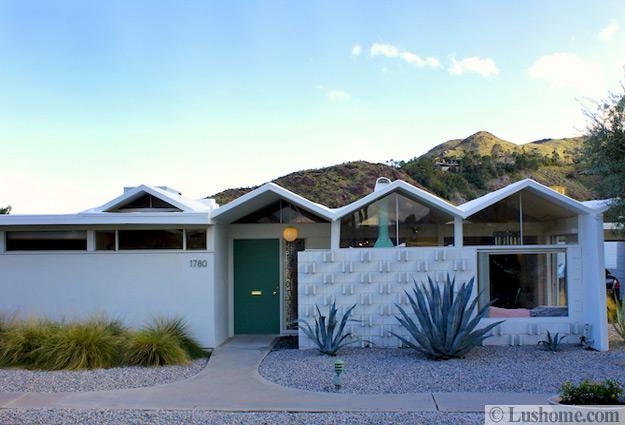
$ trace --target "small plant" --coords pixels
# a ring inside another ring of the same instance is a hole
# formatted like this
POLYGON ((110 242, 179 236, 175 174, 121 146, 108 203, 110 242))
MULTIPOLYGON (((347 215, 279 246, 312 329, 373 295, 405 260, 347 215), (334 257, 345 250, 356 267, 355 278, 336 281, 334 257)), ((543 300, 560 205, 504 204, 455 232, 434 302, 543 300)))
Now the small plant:
POLYGON ((33 364, 36 368, 48 370, 75 370, 105 368, 109 368, 118 364, 120 349, 119 336, 115 335, 114 330, 101 322, 91 321, 83 323, 72 323, 59 327, 44 338, 39 347, 31 351, 34 358, 33 364))
POLYGON ((565 335, 561 336, 557 332, 553 337, 549 331, 547 331, 547 339, 539 341, 537 345, 544 345, 545 349, 549 351, 556 352, 560 350, 562 341, 565 339, 565 335))
POLYGON ((334 302, 329 310, 328 317, 322 315, 318 306, 316 306, 318 314, 315 318, 314 328, 306 321, 302 319, 297 321, 305 335, 315 343, 321 353, 333 356, 342 348, 355 342, 355 339, 350 331, 345 334, 345 327, 348 321, 352 320, 350 317, 353 310, 356 306, 355 304, 345 311, 340 321, 337 318, 337 309, 334 302))
POLYGON ((179 335, 169 321, 156 318, 153 322, 145 326, 144 329, 131 333, 127 344, 126 355, 126 360, 127 364, 151 367, 184 364, 190 363, 190 356, 183 347, 179 335))
POLYGON ((402 316, 395 316, 399 322, 412 336, 414 342, 393 332, 391 333, 401 340, 404 344, 421 352, 433 359, 440 360, 462 357, 472 349, 481 344, 490 330, 503 322, 501 321, 490 324, 480 329, 475 330, 481 319, 485 317, 494 300, 477 309, 479 294, 470 304, 474 282, 472 277, 468 283, 462 284, 456 294, 455 287, 455 280, 448 273, 442 295, 437 283, 436 285, 428 275, 429 291, 425 286, 414 283, 413 296, 406 290, 413 314, 418 318, 416 322, 400 305, 395 304, 402 316))
POLYGON ((623 389, 619 383, 610 379, 599 382, 594 382, 585 380, 576 385, 567 380, 560 388, 560 403, 570 405, 608 405, 623 404, 623 389))
POLYGON ((618 299, 614 296, 607 295, 606 300, 607 314, 608 322, 609 324, 613 324, 615 323, 617 319, 618 299))
POLYGON ((625 340, 625 303, 621 302, 615 296, 614 300, 615 306, 615 316, 612 325, 615 330, 622 339, 625 340))

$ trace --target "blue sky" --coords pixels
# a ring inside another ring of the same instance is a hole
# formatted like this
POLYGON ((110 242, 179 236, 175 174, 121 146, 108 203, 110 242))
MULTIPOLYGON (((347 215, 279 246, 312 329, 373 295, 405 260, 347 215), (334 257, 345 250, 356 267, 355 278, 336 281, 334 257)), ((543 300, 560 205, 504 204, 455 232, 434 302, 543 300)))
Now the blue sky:
POLYGON ((318 1, 173 2, 81 1, 30 2, 0 0, 0 146, 3 160, 0 169, 0 204, 12 204, 17 213, 71 212, 98 205, 119 194, 123 186, 143 183, 172 186, 193 197, 205 196, 228 187, 257 184, 301 168, 314 168, 351 160, 382 161, 411 158, 448 139, 465 137, 482 129, 519 144, 540 138, 574 136, 584 129, 583 98, 599 99, 621 82, 625 63, 625 7, 621 1, 428 2, 318 1))

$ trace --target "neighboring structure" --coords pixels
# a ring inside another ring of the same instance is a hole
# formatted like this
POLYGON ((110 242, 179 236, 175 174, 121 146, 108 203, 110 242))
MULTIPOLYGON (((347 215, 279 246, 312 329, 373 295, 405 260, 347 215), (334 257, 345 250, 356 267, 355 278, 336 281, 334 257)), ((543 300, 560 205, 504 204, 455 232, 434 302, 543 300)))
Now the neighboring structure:
MULTIPOLYGON (((13 215, 0 217, 0 310, 49 317, 81 317, 101 311, 137 326, 154 315, 182 315, 203 344, 213 348, 235 333, 294 333, 296 318, 313 319, 315 303, 324 309, 334 301, 342 308, 356 303, 355 315, 361 320, 352 330, 381 346, 399 346, 389 331, 401 332, 394 319, 395 303, 406 304, 404 292, 414 280, 434 279, 441 282, 449 271, 461 282, 476 276, 482 302, 497 299, 486 321, 506 319, 486 342, 493 344, 534 344, 545 329, 562 333, 574 341, 585 334, 596 349, 607 350, 602 214, 604 205, 578 202, 531 180, 523 180, 458 207, 403 181, 390 182, 382 177, 372 193, 345 207, 330 209, 269 183, 221 207, 211 199, 189 200, 170 188, 147 186, 126 189, 123 195, 100 207, 69 215, 13 215)), ((300 335, 301 346, 309 343, 300 335)))

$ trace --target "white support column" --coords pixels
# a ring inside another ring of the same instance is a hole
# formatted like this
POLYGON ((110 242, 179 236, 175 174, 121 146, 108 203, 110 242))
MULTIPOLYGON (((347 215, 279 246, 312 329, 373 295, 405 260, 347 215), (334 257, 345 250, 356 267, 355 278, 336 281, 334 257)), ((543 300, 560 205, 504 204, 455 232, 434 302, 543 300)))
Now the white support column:
POLYGON ((460 217, 455 217, 454 220, 454 247, 460 248, 463 247, 463 219, 460 217))
POLYGON ((580 244, 582 251, 582 258, 583 312, 584 322, 591 324, 591 335, 593 348, 604 351, 608 349, 606 302, 606 291, 604 267, 604 244, 603 218, 602 214, 587 214, 579 216, 580 226, 580 244))
POLYGON ((91 230, 87 230, 87 252, 91 252, 95 251, 95 231, 91 230))
POLYGON ((6 250, 5 234, 7 234, 4 231, 0 231, 0 253, 4 253, 6 250))
POLYGON ((339 249, 340 247, 340 237, 341 223, 340 218, 339 220, 333 221, 331 223, 331 244, 330 248, 333 249, 339 249))

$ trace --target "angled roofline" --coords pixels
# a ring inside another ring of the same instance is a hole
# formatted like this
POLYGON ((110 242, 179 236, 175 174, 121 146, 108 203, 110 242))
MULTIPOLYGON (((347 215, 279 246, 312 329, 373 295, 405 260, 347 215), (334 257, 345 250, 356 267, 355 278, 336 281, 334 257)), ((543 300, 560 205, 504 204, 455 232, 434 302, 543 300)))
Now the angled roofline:
POLYGON ((394 192, 400 191, 429 205, 440 209, 448 213, 453 216, 463 217, 463 212, 455 206, 443 199, 424 190, 402 180, 396 180, 391 183, 343 207, 334 209, 334 220, 337 220, 385 196, 394 192))
POLYGON ((95 208, 86 210, 80 213, 105 213, 114 208, 124 204, 127 201, 132 200, 142 193, 147 193, 168 203, 186 213, 195 212, 206 212, 210 210, 210 207, 198 201, 187 199, 178 194, 152 186, 143 184, 128 190, 121 195, 106 203, 95 208))
POLYGON ((334 220, 334 215, 333 210, 325 206, 309 200, 274 183, 269 182, 247 193, 228 203, 213 210, 210 218, 214 220, 225 214, 264 194, 270 192, 296 205, 329 221, 334 220))
POLYGON ((506 186, 502 188, 465 203, 458 207, 463 213, 463 218, 466 218, 524 189, 532 189, 562 205, 566 208, 574 210, 581 214, 597 213, 597 210, 585 205, 581 202, 575 200, 531 179, 524 179, 506 186))

